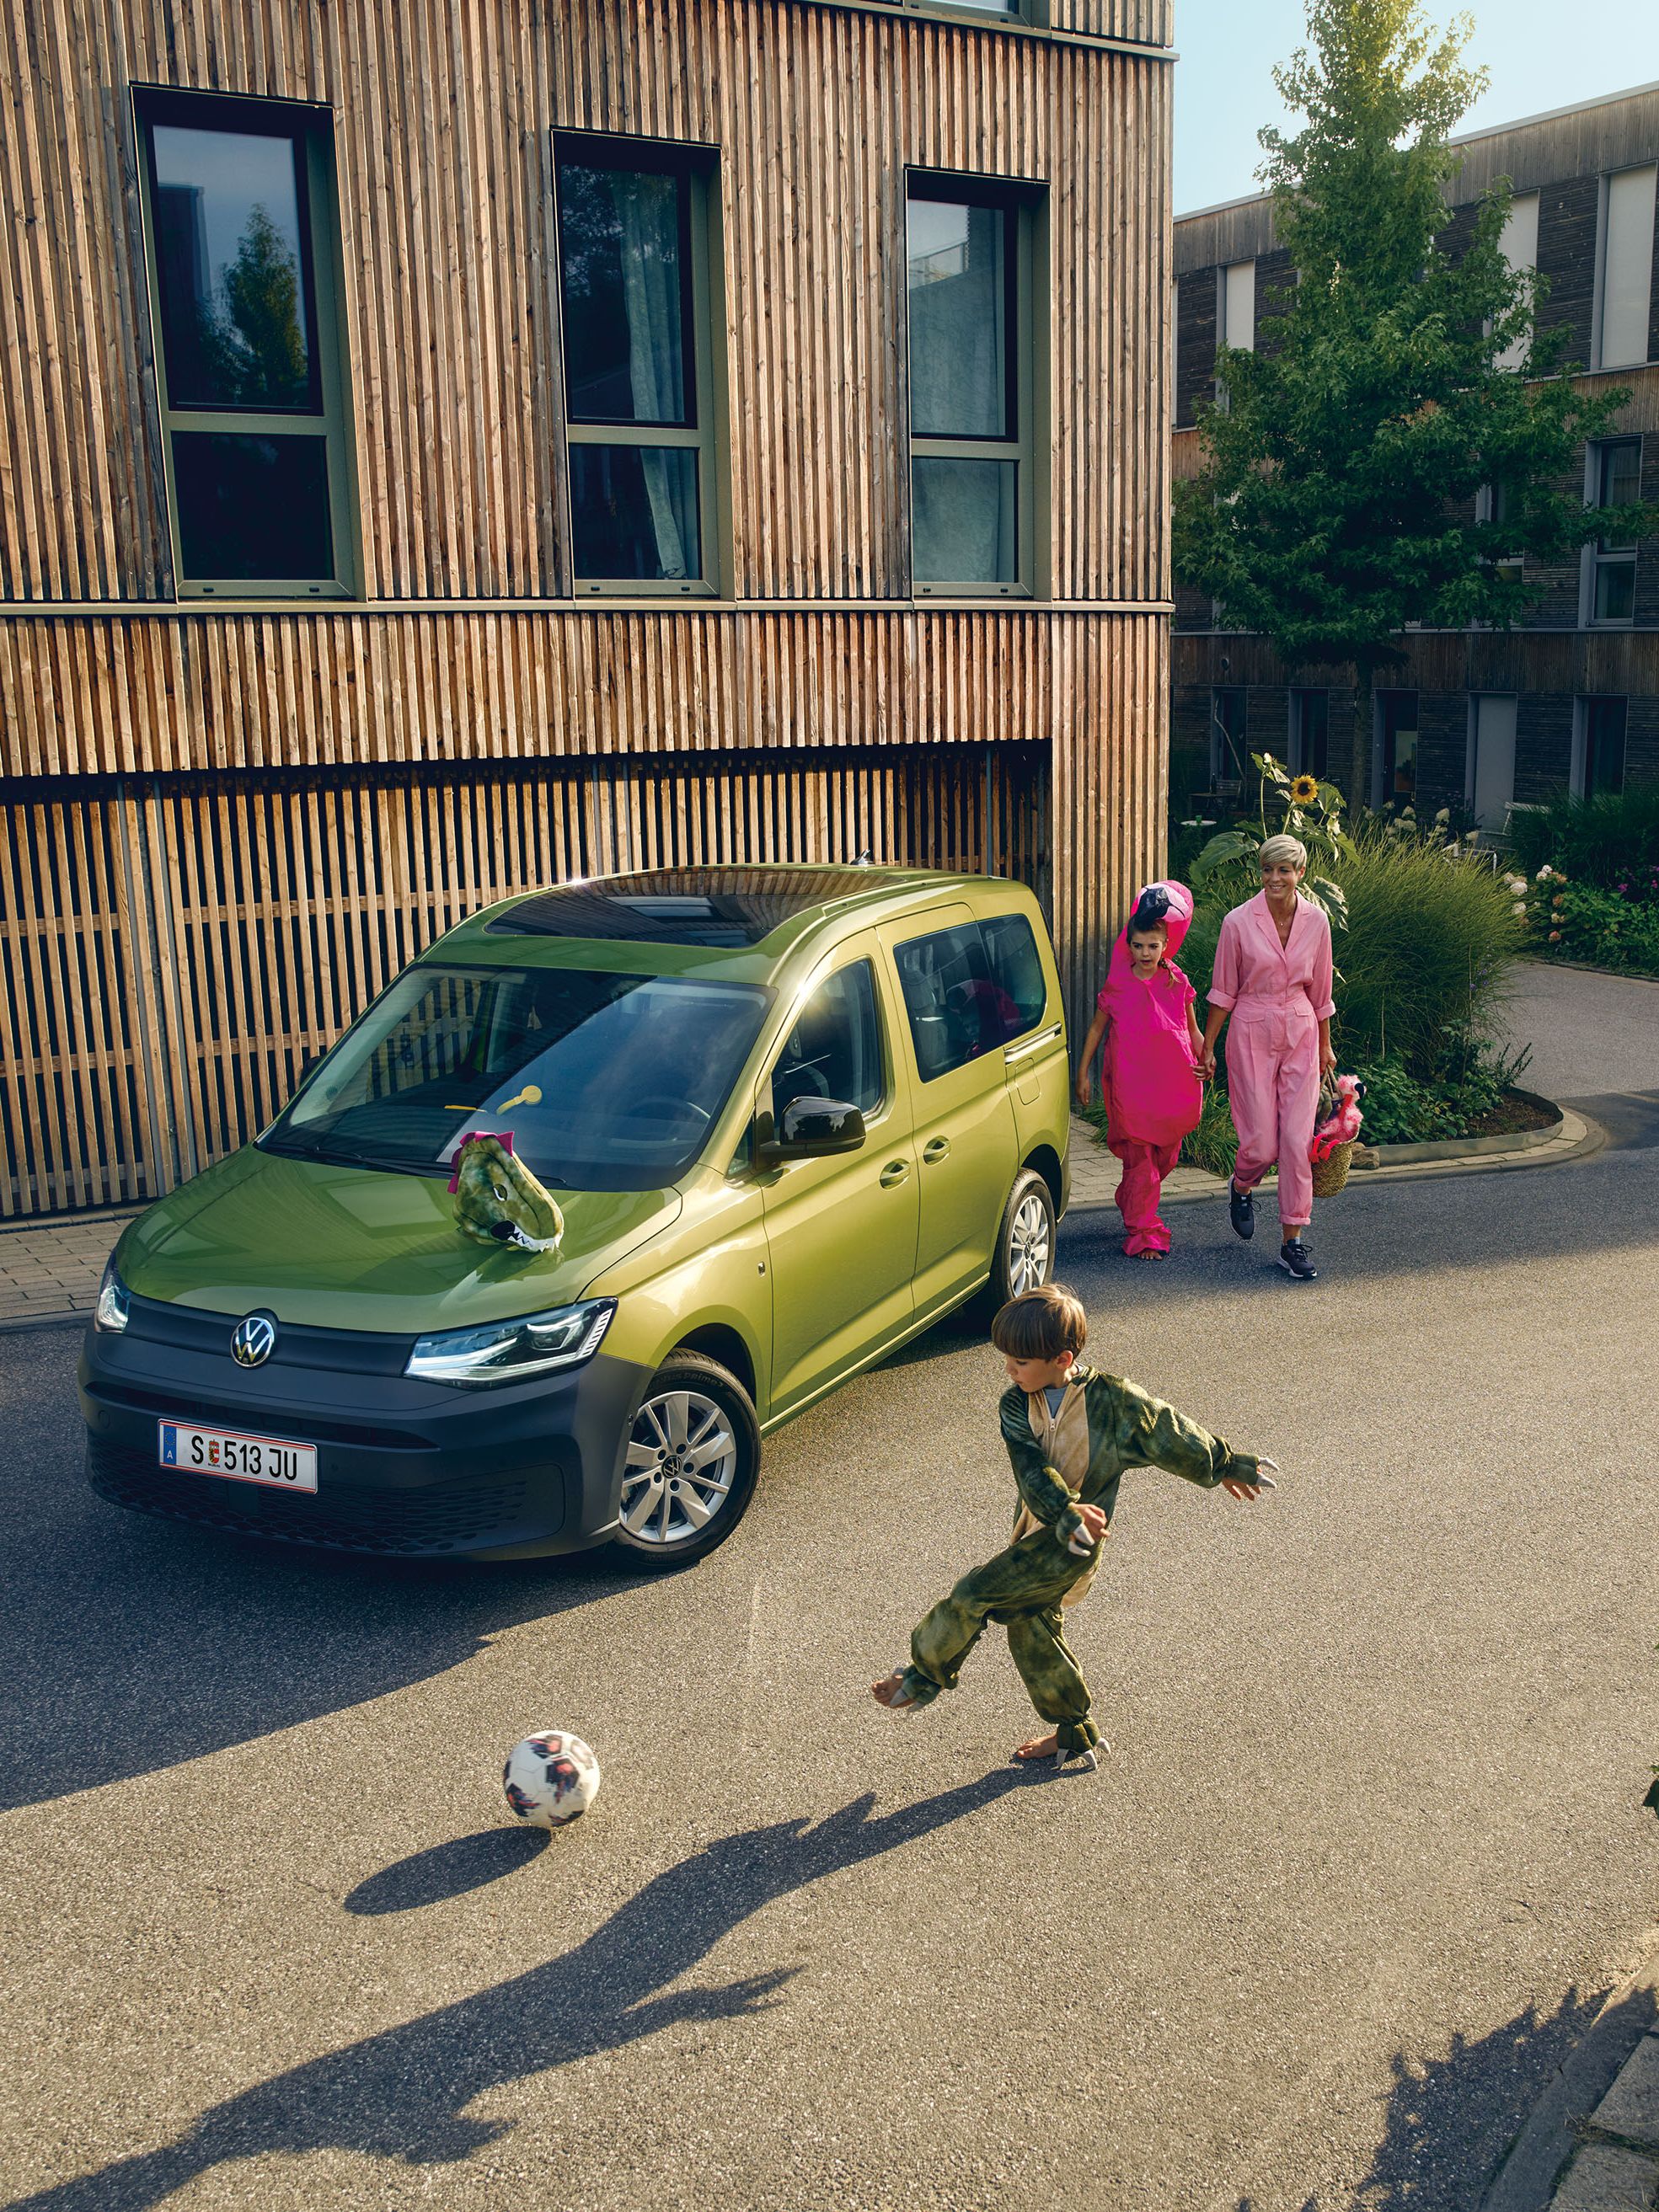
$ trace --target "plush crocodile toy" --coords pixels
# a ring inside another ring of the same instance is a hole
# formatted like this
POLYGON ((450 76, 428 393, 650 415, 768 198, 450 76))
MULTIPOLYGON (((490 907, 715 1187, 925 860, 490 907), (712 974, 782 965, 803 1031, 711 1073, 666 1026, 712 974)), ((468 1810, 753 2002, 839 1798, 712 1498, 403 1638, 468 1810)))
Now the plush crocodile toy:
POLYGON ((556 1201, 531 1170, 514 1155, 512 1131, 495 1133, 473 1132, 464 1138, 453 1158, 449 1192, 456 1197, 457 1225, 462 1234, 482 1243, 543 1252, 556 1250, 563 1234, 564 1218, 556 1201))

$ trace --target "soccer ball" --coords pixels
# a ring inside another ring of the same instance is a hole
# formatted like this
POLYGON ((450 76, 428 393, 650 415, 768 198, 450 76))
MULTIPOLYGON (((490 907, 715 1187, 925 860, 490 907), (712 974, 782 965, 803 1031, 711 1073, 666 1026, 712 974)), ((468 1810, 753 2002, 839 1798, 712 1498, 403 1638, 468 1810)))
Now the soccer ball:
POLYGON ((568 1826, 588 1809, 596 1796, 600 1783, 600 1767, 593 1752, 580 1738, 565 1730, 539 1732, 521 1741, 510 1753, 503 1770, 503 1784, 509 1807, 521 1820, 549 1829, 568 1826))

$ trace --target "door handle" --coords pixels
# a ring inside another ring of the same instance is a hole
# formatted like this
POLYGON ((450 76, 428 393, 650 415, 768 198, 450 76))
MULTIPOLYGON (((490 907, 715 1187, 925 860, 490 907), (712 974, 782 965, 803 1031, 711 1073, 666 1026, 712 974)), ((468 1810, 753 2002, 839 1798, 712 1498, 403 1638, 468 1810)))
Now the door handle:
POLYGON ((907 1178, 909 1171, 909 1163, 903 1159, 889 1162, 881 1171, 878 1180, 881 1187, 886 1188, 896 1187, 907 1178))
POLYGON ((946 1157, 951 1149, 949 1139, 941 1135, 930 1139, 923 1148, 922 1158, 926 1164, 935 1164, 946 1157))

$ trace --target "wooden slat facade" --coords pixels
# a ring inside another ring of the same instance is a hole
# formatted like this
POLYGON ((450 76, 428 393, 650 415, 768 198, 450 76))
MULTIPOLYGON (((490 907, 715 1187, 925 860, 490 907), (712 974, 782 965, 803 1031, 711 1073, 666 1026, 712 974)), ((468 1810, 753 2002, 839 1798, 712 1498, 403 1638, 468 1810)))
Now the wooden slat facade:
POLYGON ((574 795, 615 826, 608 848, 580 811, 582 853, 654 851, 664 791, 678 793, 683 857, 842 857, 850 819, 886 822, 878 855, 1035 870, 1039 843, 1075 1024, 1126 894, 1162 853, 1168 573, 1169 70, 1167 0, 1054 0, 1047 33, 807 0, 1 0, 0 792, 18 842, 6 860, 2 1212, 99 1202, 157 1190, 251 1133, 304 1053, 340 1028, 391 969, 470 903, 572 866, 574 795), (324 606, 175 604, 129 89, 138 83, 305 100, 332 108, 363 598, 324 606), (592 129, 690 141, 718 150, 720 339, 731 495, 726 599, 694 606, 576 604, 571 596, 551 179, 554 129, 592 129), (904 172, 909 165, 1029 179, 1045 187, 1048 603, 918 604, 911 597, 905 380, 904 172), (199 916, 274 906, 294 936, 279 975, 214 942, 199 916), (1035 791, 1049 811, 1041 840, 1019 829, 1035 791))

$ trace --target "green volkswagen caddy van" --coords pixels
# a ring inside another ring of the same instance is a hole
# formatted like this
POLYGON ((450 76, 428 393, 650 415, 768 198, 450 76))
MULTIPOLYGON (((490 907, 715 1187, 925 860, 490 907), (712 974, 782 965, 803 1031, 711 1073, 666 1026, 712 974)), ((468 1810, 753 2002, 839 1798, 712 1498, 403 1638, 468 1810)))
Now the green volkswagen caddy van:
POLYGON ((518 1558, 617 1541, 641 1565, 694 1559, 732 1532, 755 1489, 762 1437, 990 1282, 998 1297, 1048 1279, 1068 1182, 1069 1064, 1054 958, 1035 897, 1014 882, 918 871, 761 866, 623 875, 520 896, 465 921, 403 972, 307 1077, 259 1139, 160 1200, 123 1233, 106 1274, 79 1372, 92 1484, 106 1498, 146 1512, 307 1544, 385 1553, 518 1558), (502 1130, 563 1218, 552 1249, 482 1244, 461 1231, 449 1184, 463 1138, 502 1130))

